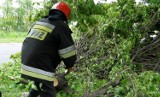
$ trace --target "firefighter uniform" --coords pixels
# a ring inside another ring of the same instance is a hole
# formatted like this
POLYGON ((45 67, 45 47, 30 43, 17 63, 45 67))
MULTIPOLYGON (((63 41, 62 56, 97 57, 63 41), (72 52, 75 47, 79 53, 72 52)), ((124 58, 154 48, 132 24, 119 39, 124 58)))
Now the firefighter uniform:
MULTIPOLYGON (((49 84, 53 84, 53 81, 55 77, 55 70, 58 65, 62 60, 67 68, 73 67, 74 64, 76 60, 76 49, 74 45, 74 42, 71 35, 72 32, 68 26, 66 19, 63 14, 59 11, 55 11, 53 12, 57 15, 50 15, 34 23, 34 24, 29 31, 23 43, 22 50, 21 49, 22 69, 22 78, 30 79, 31 80, 35 81, 35 83, 36 85, 41 83, 49 85, 49 84)), ((39 84, 38 87, 40 86, 39 84)))

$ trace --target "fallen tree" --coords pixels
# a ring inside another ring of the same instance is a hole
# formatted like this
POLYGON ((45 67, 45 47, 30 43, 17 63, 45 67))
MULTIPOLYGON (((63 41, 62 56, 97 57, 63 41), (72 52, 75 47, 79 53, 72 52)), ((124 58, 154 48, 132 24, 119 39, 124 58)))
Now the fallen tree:
POLYGON ((116 78, 118 79, 116 79, 113 81, 111 81, 102 87, 101 87, 95 91, 91 92, 87 91, 82 97, 97 97, 103 95, 105 95, 107 97, 113 97, 114 95, 114 93, 110 93, 108 94, 107 92, 109 87, 112 86, 110 87, 115 87, 120 84, 120 79, 116 78))

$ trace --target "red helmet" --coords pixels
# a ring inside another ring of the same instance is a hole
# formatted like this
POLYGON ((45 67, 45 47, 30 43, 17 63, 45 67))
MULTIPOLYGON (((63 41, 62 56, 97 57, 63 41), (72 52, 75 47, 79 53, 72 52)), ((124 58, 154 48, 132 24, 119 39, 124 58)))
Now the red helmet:
POLYGON ((68 21, 71 10, 70 8, 66 3, 62 2, 57 2, 59 3, 55 3, 51 9, 51 10, 54 9, 55 9, 59 10, 63 12, 67 19, 68 21))

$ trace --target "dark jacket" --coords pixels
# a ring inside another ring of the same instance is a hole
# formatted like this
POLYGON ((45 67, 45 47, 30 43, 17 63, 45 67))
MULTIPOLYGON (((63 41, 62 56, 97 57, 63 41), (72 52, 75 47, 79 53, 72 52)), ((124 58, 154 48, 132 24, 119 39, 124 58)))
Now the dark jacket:
POLYGON ((25 78, 32 80, 46 83, 51 82, 53 82, 55 74, 55 70, 58 65, 62 60, 66 66, 66 68, 73 67, 74 64, 76 60, 76 53, 75 49, 74 42, 71 35, 72 32, 68 26, 66 19, 62 13, 58 11, 55 11, 54 13, 34 23, 34 24, 30 30, 29 30, 28 34, 23 43, 21 54, 22 62, 22 77, 25 78))

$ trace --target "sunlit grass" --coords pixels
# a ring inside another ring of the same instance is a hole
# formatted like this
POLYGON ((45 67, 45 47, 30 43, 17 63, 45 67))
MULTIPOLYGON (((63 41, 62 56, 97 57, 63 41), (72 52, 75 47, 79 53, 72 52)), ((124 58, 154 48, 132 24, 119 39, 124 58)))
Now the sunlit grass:
POLYGON ((11 42, 22 42, 24 39, 27 33, 25 32, 12 32, 8 33, 4 32, 0 32, 0 43, 4 43, 8 42, 6 43, 11 42))

